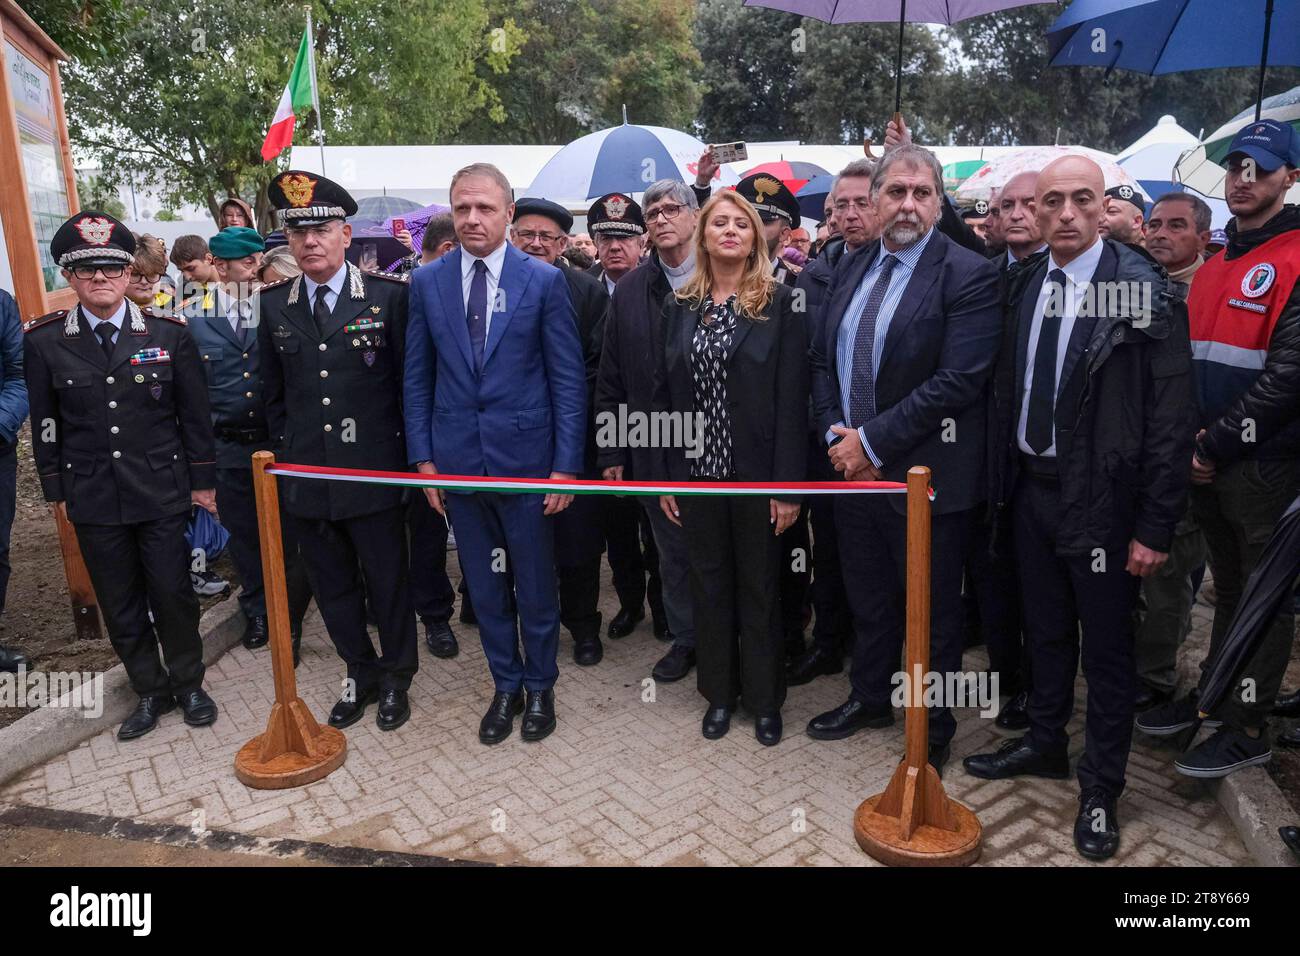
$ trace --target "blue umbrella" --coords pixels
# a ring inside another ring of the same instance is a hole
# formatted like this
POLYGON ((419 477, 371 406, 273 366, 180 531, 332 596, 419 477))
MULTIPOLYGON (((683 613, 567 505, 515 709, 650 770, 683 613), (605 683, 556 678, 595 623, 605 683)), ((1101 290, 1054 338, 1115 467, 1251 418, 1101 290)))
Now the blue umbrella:
MULTIPOLYGON (((661 127, 625 124, 583 136, 562 148, 541 168, 525 195, 550 199, 557 202, 583 202, 612 192, 641 193, 655 180, 666 178, 689 182, 695 179, 694 165, 706 147, 702 142, 686 133, 661 127)), ((739 180, 729 169, 720 168, 717 177, 721 186, 733 185, 739 180)))
POLYGON ((1047 31, 1052 66, 1091 66, 1132 71, 1154 75, 1213 68, 1259 66, 1256 119, 1260 108, 1267 65, 1300 66, 1300 0, 1077 0, 1047 31))
POLYGON ((825 214, 825 200, 829 193, 835 178, 831 173, 813 178, 796 193, 796 198, 802 217, 822 221, 825 214))

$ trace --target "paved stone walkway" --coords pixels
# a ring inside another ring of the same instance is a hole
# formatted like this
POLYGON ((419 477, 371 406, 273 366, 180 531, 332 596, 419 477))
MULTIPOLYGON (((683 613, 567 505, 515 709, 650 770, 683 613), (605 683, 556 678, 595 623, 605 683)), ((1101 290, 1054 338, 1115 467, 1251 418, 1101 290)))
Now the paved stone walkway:
MULTIPOLYGON (((628 638, 606 642, 605 660, 594 669, 574 666, 567 634, 562 638, 556 733, 541 743, 525 744, 517 736, 491 749, 477 742, 477 723, 493 689, 475 631, 460 626, 462 653, 452 661, 436 660, 424 651, 411 695, 412 719, 397 732, 381 733, 373 724, 374 709, 350 730, 346 765, 318 784, 290 791, 249 791, 233 777, 235 751, 263 729, 273 692, 269 653, 235 647, 210 669, 207 687, 222 709, 213 728, 190 729, 175 712, 143 740, 120 745, 110 730, 23 776, 0 792, 0 801, 218 829, 470 859, 531 864, 743 864, 874 865, 852 839, 852 813, 863 798, 882 789, 902 755, 902 724, 839 742, 814 742, 801 732, 808 718, 841 702, 847 693, 847 673, 791 689, 784 715, 788 735, 777 748, 762 748, 753 737, 752 721, 740 716, 725 739, 709 743, 698 733, 703 707, 692 678, 646 691, 642 683, 665 646, 652 637, 648 620, 628 638)), ((1237 865, 1250 862, 1229 821, 1200 784, 1172 772, 1172 753, 1137 737, 1122 801, 1123 847, 1111 865, 1237 865)), ((944 782, 950 794, 976 810, 984 828, 983 865, 1079 865, 1070 836, 1078 794, 1075 781, 981 781, 964 774, 959 758, 999 743, 992 721, 963 710, 944 782)), ((335 699, 342 670, 314 611, 305 634, 298 692, 322 720, 335 699)), ((1185 668, 1203 643, 1210 609, 1198 606, 1185 668)), ((967 654, 966 668, 984 667, 983 650, 967 654)), ((1081 721, 1075 719, 1072 758, 1082 746, 1081 721)), ((611 588, 606 587, 606 621, 614 610, 611 588)))

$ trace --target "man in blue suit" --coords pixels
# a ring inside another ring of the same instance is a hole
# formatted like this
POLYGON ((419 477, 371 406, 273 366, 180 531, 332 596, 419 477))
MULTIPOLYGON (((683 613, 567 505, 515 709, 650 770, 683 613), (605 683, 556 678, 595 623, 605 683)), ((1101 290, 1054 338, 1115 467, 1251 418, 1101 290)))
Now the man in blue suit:
MULTIPOLYGON (((972 508, 984 505, 986 496, 986 386, 999 349, 1001 322, 997 270, 985 258, 958 245, 938 230, 943 199, 941 167, 931 152, 905 144, 886 152, 873 175, 870 196, 882 237, 844 257, 828 291, 825 321, 811 348, 814 411, 828 444, 832 466, 851 480, 904 480, 910 465, 930 466, 935 493, 932 525, 931 670, 943 674, 961 671, 963 643, 961 577, 972 508)), ((817 739, 842 739, 866 727, 884 727, 895 722, 890 701, 904 637, 906 562, 905 501, 899 496, 840 495, 834 505, 843 574, 856 629, 849 701, 809 722, 808 734, 817 739)), ((930 717, 930 761, 940 773, 956 726, 946 706, 930 717)))
MULTIPOLYGON (((11 569, 9 558, 10 533, 16 510, 16 449, 19 431, 28 414, 28 398, 23 366, 24 350, 23 329, 16 302, 7 290, 0 289, 0 615, 3 611, 11 569)), ((0 645, 0 671, 16 671, 30 662, 17 650, 0 645)))
MULTIPOLYGON (((408 459, 424 474, 573 479, 582 470, 586 422, 586 374, 573 305, 562 272, 512 247, 505 237, 514 212, 510 185, 497 167, 478 162, 455 173, 449 190, 459 248, 412 273, 404 391, 408 459)), ((557 676, 559 614, 551 517, 567 508, 573 496, 557 494, 444 493, 427 488, 430 505, 451 519, 495 688, 494 700, 480 723, 480 742, 495 745, 511 734, 515 716, 524 711, 521 737, 540 741, 555 728, 553 686, 557 676)))

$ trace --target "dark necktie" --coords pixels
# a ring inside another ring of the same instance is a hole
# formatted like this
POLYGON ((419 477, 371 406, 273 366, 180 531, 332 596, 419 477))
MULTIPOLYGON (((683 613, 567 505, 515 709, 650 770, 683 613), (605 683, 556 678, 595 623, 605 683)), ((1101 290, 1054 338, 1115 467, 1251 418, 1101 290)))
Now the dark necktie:
POLYGON ((326 295, 329 291, 328 285, 320 285, 316 287, 313 315, 318 331, 322 333, 330 317, 330 310, 326 301, 326 295))
POLYGON ((100 338, 102 347, 106 357, 111 360, 114 347, 114 336, 116 329, 112 322, 105 321, 98 324, 95 329, 96 335, 100 338))
POLYGON ((487 268, 484 260, 476 259, 473 266, 474 271, 467 303, 467 321, 469 335, 476 371, 482 368, 486 334, 487 300, 487 268))
POLYGON ((1057 353, 1064 306, 1064 297, 1067 292, 1067 276, 1057 268, 1048 274, 1048 284, 1057 286, 1060 291, 1051 290, 1046 304, 1035 353, 1026 426, 1026 442, 1035 453, 1041 455, 1054 444, 1054 407, 1057 387, 1056 374, 1057 353))
POLYGON ((858 323, 854 340, 850 387, 850 425, 855 429, 876 416, 873 363, 874 341, 878 316, 889 287, 891 276, 898 259, 892 254, 885 257, 882 267, 868 296, 858 323))

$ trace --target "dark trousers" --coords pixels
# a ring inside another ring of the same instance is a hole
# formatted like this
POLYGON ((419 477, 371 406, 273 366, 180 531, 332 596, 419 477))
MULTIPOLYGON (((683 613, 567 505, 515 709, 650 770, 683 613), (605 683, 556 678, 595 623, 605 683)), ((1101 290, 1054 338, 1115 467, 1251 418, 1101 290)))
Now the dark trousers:
POLYGON ((455 531, 463 570, 477 619, 485 653, 497 692, 516 693, 522 686, 533 692, 550 689, 558 676, 557 664, 559 612, 554 551, 554 522, 543 514, 543 495, 481 493, 446 495, 455 531))
POLYGON ((10 538, 16 507, 16 449, 11 446, 0 453, 0 614, 3 614, 11 571, 10 556, 10 538))
POLYGON ((577 642, 599 638, 602 615, 598 609, 601 586, 601 560, 598 556, 578 564, 558 566, 557 571, 559 590, 559 621, 577 642))
POLYGON ((1116 796, 1122 791, 1131 740, 1136 686, 1133 615, 1140 579, 1126 572, 1127 544, 1099 554, 1062 557, 1056 553, 1057 534, 1061 525, 1060 486, 1055 480, 1021 475, 1013 500, 1013 533, 1033 679, 1028 704, 1030 744, 1042 753, 1065 753, 1069 741, 1065 728, 1073 712, 1076 676, 1081 652, 1087 683, 1085 749, 1077 770, 1081 790, 1100 785, 1116 796))
POLYGON ((777 715, 786 695, 783 642, 779 620, 778 593, 780 548, 770 522, 770 499, 759 496, 681 496, 677 498, 688 549, 698 672, 698 689, 712 707, 733 706, 738 697, 748 711, 757 716, 777 715))
POLYGON ((967 630, 973 628, 979 639, 987 647, 990 671, 999 676, 999 692, 1010 697, 1030 688, 1028 650, 1021 624, 1019 582, 1014 555, 1010 548, 1002 548, 1006 553, 991 553, 993 530, 983 508, 978 508, 971 511, 971 533, 966 556, 964 605, 967 630))
MULTIPOLYGON (((1193 513, 1205 536, 1217 597, 1207 661, 1218 655, 1247 581, 1257 564, 1280 516, 1295 497, 1300 480, 1300 459, 1241 460, 1218 470, 1213 484, 1193 487, 1191 497, 1193 513)), ((1226 694, 1213 715, 1232 727, 1251 729, 1265 727, 1287 667, 1294 638, 1294 605, 1284 602, 1242 671, 1232 693, 1226 694), (1241 690, 1248 685, 1255 690, 1248 700, 1243 700, 1241 690)))
MULTIPOLYGON (((218 468, 216 474, 216 491, 221 523, 230 534, 228 548, 240 577, 242 587, 238 598, 241 609, 247 618, 260 617, 267 614, 259 528, 251 467, 237 468, 218 468)), ((292 626, 299 625, 311 600, 311 586, 301 556, 293 523, 285 519, 283 509, 281 534, 289 618, 292 626)))
POLYGON ((184 535, 188 515, 180 514, 131 525, 75 525, 78 541, 114 650, 123 663, 133 690, 142 697, 177 695, 200 689, 205 673, 202 644, 198 630, 199 604, 189 577, 189 550, 184 535))
POLYGON ((650 522, 636 496, 599 496, 608 562, 611 570, 613 585, 621 607, 634 611, 641 608, 648 597, 652 615, 656 619, 661 619, 664 611, 658 552, 650 522))
POLYGON ((816 495, 806 499, 805 508, 808 512, 812 536, 812 565, 811 598, 815 614, 812 634, 813 646, 835 657, 841 657, 852 643, 853 624, 841 569, 834 513, 834 496, 816 495))
POLYGON ((779 598, 779 617, 784 641, 789 642, 791 651, 802 652, 805 613, 808 608, 809 590, 812 573, 812 561, 808 511, 805 503, 794 523, 777 538, 780 551, 779 598))
POLYGON ((384 690, 407 690, 418 667, 416 631, 408 584, 408 558, 404 507, 397 507, 362 516, 334 521, 295 518, 293 522, 320 612, 336 649, 358 694, 377 688, 384 690), (367 603, 375 616, 382 653, 377 655, 367 629, 367 603))
MULTIPOLYGON (((906 625, 906 519, 883 496, 845 494, 836 496, 835 505, 842 572, 854 619, 855 639, 850 677, 852 696, 874 710, 889 708, 896 675, 902 673, 906 625)), ((969 511, 932 517, 931 568, 931 623, 930 670, 944 675, 961 671, 963 646, 962 635, 961 576, 970 523, 969 511)), ((938 708, 929 714, 929 738, 932 747, 945 746, 955 733, 955 720, 949 708, 938 708)))
POLYGON ((604 508, 599 496, 577 495, 566 509, 554 517, 555 560, 557 568, 559 611, 560 622, 577 642, 598 638, 602 619, 599 609, 601 582, 601 556, 605 548, 604 508))
POLYGON ((447 521, 432 508, 422 490, 413 491, 407 506, 406 516, 410 553, 409 588, 414 612, 425 625, 450 622, 456 593, 446 572, 449 528, 447 521))

